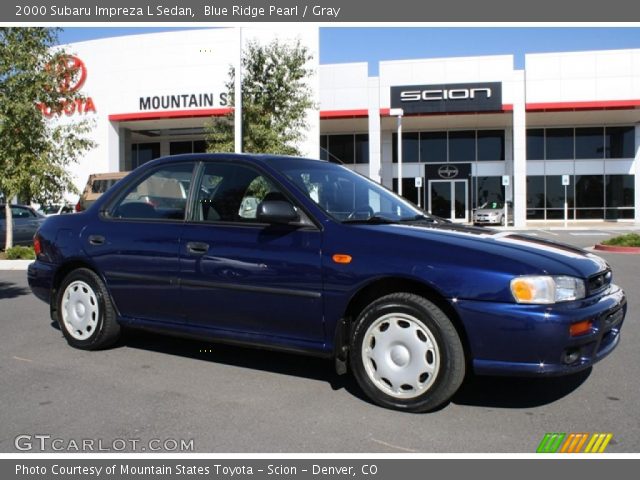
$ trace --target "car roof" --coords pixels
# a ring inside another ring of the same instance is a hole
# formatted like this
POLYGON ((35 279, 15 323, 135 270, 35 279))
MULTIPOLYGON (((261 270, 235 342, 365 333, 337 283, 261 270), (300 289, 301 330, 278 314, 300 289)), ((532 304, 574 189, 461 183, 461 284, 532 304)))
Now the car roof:
POLYGON ((294 163, 299 164, 308 163, 319 164, 329 164, 329 161, 294 156, 267 154, 235 153, 198 153, 196 154, 185 154, 162 157, 146 163, 143 165, 157 165, 165 163, 172 163, 178 161, 201 161, 224 160, 243 160, 264 165, 273 165, 277 169, 290 166, 294 163))

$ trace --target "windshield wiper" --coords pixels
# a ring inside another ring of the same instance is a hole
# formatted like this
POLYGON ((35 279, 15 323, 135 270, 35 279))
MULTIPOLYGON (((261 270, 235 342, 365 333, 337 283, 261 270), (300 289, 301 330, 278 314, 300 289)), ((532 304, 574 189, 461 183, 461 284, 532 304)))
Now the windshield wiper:
POLYGON ((400 219, 399 222, 414 222, 425 221, 431 223, 435 223, 437 222, 435 218, 433 217, 422 214, 418 214, 412 217, 405 217, 400 219))
POLYGON ((340 223, 347 224, 390 224, 397 223, 397 220, 393 220, 389 218, 376 215, 374 215, 364 219, 345 219, 340 223))

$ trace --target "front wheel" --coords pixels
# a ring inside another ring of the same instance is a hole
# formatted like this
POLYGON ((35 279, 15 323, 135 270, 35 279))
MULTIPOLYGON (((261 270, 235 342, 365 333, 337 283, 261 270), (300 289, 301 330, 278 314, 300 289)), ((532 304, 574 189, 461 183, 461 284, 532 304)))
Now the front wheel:
POLYGON ((69 273, 64 279, 60 286, 57 301, 58 321, 62 331, 69 344, 74 347, 87 350, 95 350, 108 347, 118 339, 120 331, 120 327, 116 319, 116 314, 105 285, 97 274, 87 268, 79 268, 69 273))
POLYGON ((351 343, 350 358, 354 374, 360 386, 370 399, 381 406, 415 412, 432 410, 448 401, 459 388, 464 378, 465 370, 465 359, 463 347, 456 329, 446 314, 430 301, 418 295, 406 293, 395 293, 380 298, 364 309, 357 319, 351 343))

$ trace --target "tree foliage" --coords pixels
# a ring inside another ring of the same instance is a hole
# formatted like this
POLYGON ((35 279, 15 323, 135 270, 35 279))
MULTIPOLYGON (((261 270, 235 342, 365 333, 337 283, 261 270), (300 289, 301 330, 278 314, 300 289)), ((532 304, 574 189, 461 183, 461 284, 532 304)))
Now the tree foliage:
MULTIPOLYGON (((248 42, 243 50, 242 61, 242 111, 243 152, 297 155, 301 153, 298 147, 300 140, 304 138, 308 125, 306 119, 307 110, 314 106, 311 90, 306 81, 313 74, 312 70, 307 66, 312 57, 300 41, 290 44, 275 40, 269 44, 261 45, 254 41, 248 42)), ((212 119, 207 127, 207 136, 208 150, 214 152, 234 152, 234 112, 224 117, 212 119)), ((226 85, 229 92, 231 106, 235 105, 235 69, 232 65, 229 72, 230 79, 226 85)))
MULTIPOLYGON (((71 123, 59 116, 63 105, 83 98, 79 92, 61 86, 69 83, 69 78, 76 73, 66 68, 66 51, 54 48, 57 38, 57 30, 46 28, 0 28, 0 190, 7 205, 15 195, 41 203, 59 201, 64 191, 76 191, 67 166, 78 159, 81 154, 93 147, 93 142, 84 137, 93 126, 86 121, 71 123), (52 119, 45 118, 37 103, 49 108, 54 114, 52 119)), ((11 210, 6 207, 7 223, 6 248, 12 247, 11 210)))

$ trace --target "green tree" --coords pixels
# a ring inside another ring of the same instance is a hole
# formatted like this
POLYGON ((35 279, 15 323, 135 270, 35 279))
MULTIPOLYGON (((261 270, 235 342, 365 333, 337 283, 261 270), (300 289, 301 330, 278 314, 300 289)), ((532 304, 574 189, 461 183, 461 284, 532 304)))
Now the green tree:
POLYGON ((79 73, 77 67, 70 66, 67 53, 55 47, 58 30, 46 28, 0 28, 0 192, 4 197, 6 205, 6 235, 5 248, 10 248, 13 242, 12 219, 9 203, 15 195, 42 203, 59 200, 65 190, 76 191, 66 166, 78 160, 79 156, 95 145, 85 136, 93 126, 87 121, 71 122, 61 116, 64 104, 83 100, 82 94, 68 86, 79 73), (51 119, 45 118, 43 110, 53 113, 51 119))
MULTIPOLYGON (((307 109, 314 107, 312 92, 306 81, 314 73, 307 65, 312 58, 307 49, 298 41, 290 44, 275 40, 266 45, 261 45, 254 41, 247 42, 242 57, 242 111, 243 152, 297 155, 301 153, 298 147, 300 140, 304 138, 308 125, 306 119, 307 109)), ((212 152, 234 152, 234 112, 224 117, 212 119, 207 126, 207 149, 212 152)), ((230 78, 226 86, 229 92, 231 106, 235 105, 235 69, 232 65, 229 72, 230 78)))

